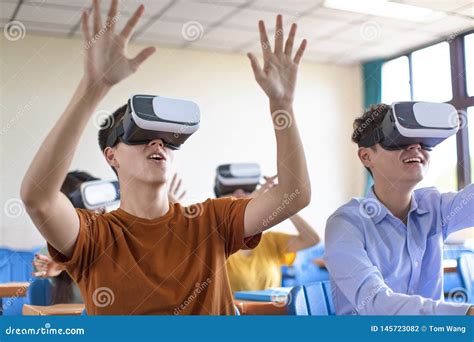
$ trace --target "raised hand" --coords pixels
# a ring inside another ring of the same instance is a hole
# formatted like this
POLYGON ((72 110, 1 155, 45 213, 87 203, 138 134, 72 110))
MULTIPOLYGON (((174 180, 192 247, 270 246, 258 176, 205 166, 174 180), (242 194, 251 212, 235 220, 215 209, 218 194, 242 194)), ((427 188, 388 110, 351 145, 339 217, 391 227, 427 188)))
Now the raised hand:
POLYGON ((61 272, 63 272, 65 268, 54 261, 48 256, 40 254, 36 254, 34 259, 33 264, 36 270, 33 274, 33 276, 41 278, 45 278, 54 277, 58 276, 61 272))
POLYGON ((181 201, 184 197, 186 195, 186 191, 184 190, 180 192, 180 189, 182 181, 176 173, 173 176, 168 192, 168 199, 170 203, 177 203, 181 201))
POLYGON ((294 41, 297 28, 297 24, 293 23, 284 47, 283 48, 284 36, 282 20, 282 16, 278 15, 276 21, 275 46, 273 53, 268 38, 264 22, 259 20, 259 30, 263 56, 263 69, 254 54, 248 53, 252 68, 257 82, 268 96, 271 101, 275 101, 286 104, 292 104, 293 100, 296 83, 298 66, 307 44, 307 40, 303 40, 293 58, 292 56, 294 41))
POLYGON ((93 7, 93 28, 91 32, 89 25, 89 15, 86 10, 83 12, 82 19, 83 34, 85 42, 85 75, 87 80, 95 85, 102 85, 111 86, 119 82, 135 72, 142 63, 155 52, 155 47, 148 47, 139 52, 137 56, 133 58, 127 58, 126 51, 128 41, 144 10, 144 6, 140 5, 128 22, 120 34, 114 34, 115 25, 121 15, 117 12, 118 0, 113 0, 110 7, 105 24, 103 24, 101 18, 99 0, 94 0, 93 7))

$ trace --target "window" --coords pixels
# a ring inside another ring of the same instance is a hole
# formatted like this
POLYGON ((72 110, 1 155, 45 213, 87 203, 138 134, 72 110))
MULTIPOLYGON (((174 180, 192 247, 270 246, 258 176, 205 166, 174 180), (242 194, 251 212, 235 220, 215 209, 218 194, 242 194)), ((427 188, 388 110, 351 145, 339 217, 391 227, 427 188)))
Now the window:
POLYGON ((452 97, 451 70, 449 44, 444 42, 413 52, 411 57, 412 59, 413 95, 413 100, 418 101, 424 101, 443 102, 450 101, 452 97))
POLYGON ((440 192, 444 192, 457 191, 457 145, 456 136, 454 135, 435 147, 431 153, 430 166, 426 176, 422 182, 417 187, 425 187, 436 186, 440 192))
POLYGON ((469 34, 464 37, 465 54, 466 74, 466 80, 467 92, 468 96, 474 96, 474 34, 469 34))
POLYGON ((409 71, 409 61, 407 56, 402 56, 383 64, 382 69, 382 102, 388 104, 398 101, 411 101, 409 71))

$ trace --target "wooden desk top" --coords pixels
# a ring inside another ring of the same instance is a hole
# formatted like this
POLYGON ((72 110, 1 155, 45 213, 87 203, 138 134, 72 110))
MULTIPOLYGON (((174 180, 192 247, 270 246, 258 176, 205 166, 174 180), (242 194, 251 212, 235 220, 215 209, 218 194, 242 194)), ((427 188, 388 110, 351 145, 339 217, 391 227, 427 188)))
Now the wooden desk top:
POLYGON ((25 297, 27 293, 28 288, 30 284, 29 282, 9 282, 7 283, 0 283, 0 298, 7 297, 25 297))
POLYGON ((278 303, 259 301, 251 301, 234 299, 234 303, 237 307, 241 315, 287 315, 287 309, 283 303, 278 303))
POLYGON ((59 304, 48 306, 41 306, 25 304, 23 306, 22 314, 25 315, 49 316, 52 315, 81 315, 81 314, 85 307, 84 304, 59 304))

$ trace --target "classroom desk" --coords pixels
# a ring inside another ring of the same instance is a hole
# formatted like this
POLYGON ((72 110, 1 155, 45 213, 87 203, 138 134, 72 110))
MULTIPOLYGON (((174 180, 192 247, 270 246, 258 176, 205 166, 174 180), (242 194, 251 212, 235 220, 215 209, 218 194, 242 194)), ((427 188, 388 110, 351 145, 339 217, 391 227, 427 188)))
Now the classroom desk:
MULTIPOLYGON (((0 283, 0 303, 4 297, 24 297, 27 295, 27 291, 30 284, 29 282, 10 282, 6 283, 0 283)), ((0 315, 3 315, 3 305, 0 305, 0 315)))
POLYGON ((234 303, 238 309, 241 315, 287 315, 287 308, 283 305, 277 305, 273 302, 255 301, 251 301, 236 299, 234 299, 234 303))
POLYGON ((453 273, 457 272, 457 260, 455 259, 444 259, 442 264, 443 266, 444 273, 453 273))
POLYGON ((81 315, 81 314, 85 307, 84 304, 59 304, 48 306, 41 306, 25 304, 24 303, 22 313, 24 315, 40 316, 63 315, 73 316, 76 315, 81 315))

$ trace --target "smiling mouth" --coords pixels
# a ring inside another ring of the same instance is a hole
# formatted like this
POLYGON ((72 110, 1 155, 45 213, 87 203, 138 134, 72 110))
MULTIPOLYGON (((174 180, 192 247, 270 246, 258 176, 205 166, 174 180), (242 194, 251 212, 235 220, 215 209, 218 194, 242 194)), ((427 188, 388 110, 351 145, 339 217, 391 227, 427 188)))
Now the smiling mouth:
POLYGON ((166 158, 160 153, 158 154, 154 153, 156 154, 151 154, 148 158, 149 160, 158 161, 166 161, 166 158))
POLYGON ((415 158, 407 158, 401 161, 405 164, 423 164, 423 159, 418 157, 413 157, 415 158))

